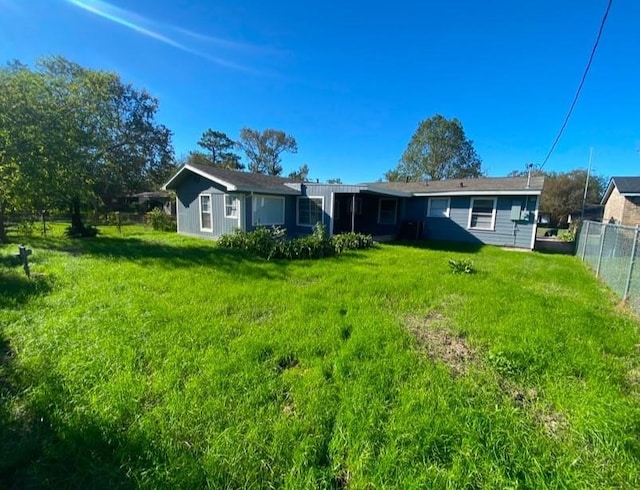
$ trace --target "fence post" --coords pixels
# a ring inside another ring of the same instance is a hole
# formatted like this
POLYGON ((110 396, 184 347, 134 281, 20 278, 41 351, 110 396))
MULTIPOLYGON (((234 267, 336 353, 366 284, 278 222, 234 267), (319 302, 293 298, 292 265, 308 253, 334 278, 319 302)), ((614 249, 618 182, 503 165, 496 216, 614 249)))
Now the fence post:
POLYGON ((623 300, 627 300, 629 294, 631 278, 632 278, 632 273, 635 260, 635 255, 639 233, 639 229, 636 224, 634 235, 634 240, 631 253, 630 260, 629 268, 626 281, 624 294, 623 296, 623 300))
POLYGON ((596 277, 599 277, 599 275, 602 259, 604 243, 607 228, 608 224, 602 224, 601 229, 601 241, 599 249, 598 260, 596 271, 596 277))
POLYGON ((589 235, 590 221, 586 221, 586 230, 581 227, 580 240, 580 244, 582 248, 582 260, 584 263, 586 252, 586 248, 589 235))

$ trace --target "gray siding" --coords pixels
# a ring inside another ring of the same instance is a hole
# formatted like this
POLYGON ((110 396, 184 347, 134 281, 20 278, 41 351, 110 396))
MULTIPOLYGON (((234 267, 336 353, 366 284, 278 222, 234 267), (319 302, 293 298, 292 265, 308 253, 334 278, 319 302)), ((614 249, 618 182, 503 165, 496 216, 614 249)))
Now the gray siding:
MULTIPOLYGON (((427 198, 412 198, 408 213, 409 219, 419 219, 421 213, 425 222, 425 230, 424 234, 427 239, 478 243, 531 249, 532 245, 532 238, 535 232, 535 213, 538 196, 532 196, 501 196, 497 197, 495 225, 494 230, 480 230, 468 228, 471 202, 472 197, 450 197, 450 218, 427 218, 427 198), (511 206, 518 202, 531 213, 527 220, 511 221, 511 206)), ((482 198, 489 198, 492 196, 482 196, 482 198)))
MULTIPOLYGON (((182 183, 176 200, 178 227, 178 233, 209 238, 217 238, 223 234, 231 233, 238 228, 242 228, 242 219, 232 218, 225 218, 224 197, 224 189, 197 175, 191 174, 182 183), (199 198, 200 194, 211 194, 212 231, 202 231, 200 227, 200 207, 199 198)), ((243 202, 242 195, 232 194, 239 198, 243 202)), ((241 203, 240 213, 243 208, 241 203)))

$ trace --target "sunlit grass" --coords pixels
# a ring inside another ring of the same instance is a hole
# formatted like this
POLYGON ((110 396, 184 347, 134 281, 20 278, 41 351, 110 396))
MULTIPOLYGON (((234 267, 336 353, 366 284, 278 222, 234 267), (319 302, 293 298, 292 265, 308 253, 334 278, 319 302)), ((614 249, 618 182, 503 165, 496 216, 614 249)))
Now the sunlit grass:
POLYGON ((0 247, 1 328, 0 403, 0 483, 8 486, 193 488, 212 487, 334 488, 395 487, 399 488, 640 487, 639 325, 576 258, 505 251, 491 247, 389 245, 319 261, 269 262, 215 247, 211 242, 152 232, 140 227, 123 227, 121 233, 106 227, 98 238, 78 241, 64 239, 57 228, 46 237, 14 238, 34 248, 32 270, 37 276, 29 283, 9 256, 17 251, 16 244, 0 247), (438 318, 437 328, 445 330, 475 353, 459 375, 444 360, 430 357, 408 330, 408 320, 438 318), (471 258, 476 274, 451 274, 448 260, 471 258))

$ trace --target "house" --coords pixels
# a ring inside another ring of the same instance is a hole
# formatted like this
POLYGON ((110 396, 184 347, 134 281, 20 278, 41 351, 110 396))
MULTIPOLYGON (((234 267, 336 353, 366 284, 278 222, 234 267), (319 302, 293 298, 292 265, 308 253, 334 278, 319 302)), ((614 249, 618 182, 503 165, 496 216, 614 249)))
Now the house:
POLYGON ((640 177, 612 177, 610 180, 601 203, 604 207, 603 222, 614 222, 620 224, 633 226, 640 225, 640 177))
POLYGON ((212 238, 237 230, 250 231, 260 226, 284 226, 292 236, 309 234, 317 222, 323 223, 330 235, 351 231, 370 234, 379 239, 399 237, 470 242, 533 249, 543 178, 489 178, 420 182, 381 182, 352 185, 301 182, 290 179, 218 168, 205 165, 189 164, 182 167, 162 188, 176 192, 178 233, 212 238))

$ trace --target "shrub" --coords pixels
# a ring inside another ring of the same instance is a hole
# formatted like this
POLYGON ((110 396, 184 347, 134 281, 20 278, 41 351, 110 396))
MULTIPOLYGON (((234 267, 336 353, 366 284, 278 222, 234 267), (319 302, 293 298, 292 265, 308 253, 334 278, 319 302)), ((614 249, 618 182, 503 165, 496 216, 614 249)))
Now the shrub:
POLYGON ((475 273, 475 269, 473 263, 470 259, 461 259, 459 260, 449 259, 449 264, 453 273, 461 273, 470 274, 475 273))
POLYGON ((575 231, 574 229, 570 229, 561 233, 558 238, 562 241, 565 242, 570 242, 575 241, 575 231))
POLYGON ((16 227, 19 234, 28 237, 32 237, 35 225, 34 221, 30 219, 24 219, 17 223, 16 227))
POLYGON ((174 219, 159 208, 154 208, 153 210, 146 213, 146 218, 148 223, 151 224, 153 230, 160 231, 176 231, 176 223, 174 219))
POLYGON ((278 227, 261 227, 247 233, 237 230, 232 233, 221 236, 218 241, 218 246, 225 248, 245 250, 252 254, 269 260, 273 258, 290 260, 299 259, 314 259, 339 254, 349 249, 364 248, 371 247, 374 243, 370 236, 353 233, 338 235, 330 239, 323 224, 319 223, 314 226, 312 235, 295 238, 290 240, 286 238, 286 229, 278 227))
POLYGON ((65 229, 64 235, 71 238, 81 238, 94 237, 100 232, 96 227, 89 225, 84 225, 80 227, 69 226, 65 229))

